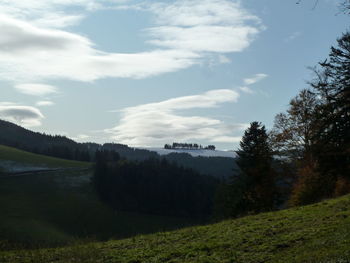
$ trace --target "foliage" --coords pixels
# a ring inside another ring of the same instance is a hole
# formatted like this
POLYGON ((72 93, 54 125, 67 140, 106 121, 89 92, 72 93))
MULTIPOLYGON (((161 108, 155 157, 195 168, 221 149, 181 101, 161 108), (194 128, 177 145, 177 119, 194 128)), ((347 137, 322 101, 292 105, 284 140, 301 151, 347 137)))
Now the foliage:
POLYGON ((301 205, 315 203, 313 202, 319 201, 320 197, 324 196, 322 185, 322 179, 318 171, 317 172, 317 167, 316 163, 313 163, 309 161, 298 169, 298 179, 295 185, 294 185, 292 193, 289 201, 291 206, 297 206, 301 205))
POLYGON ((298 95, 290 101, 288 109, 286 113, 281 113, 276 115, 273 128, 270 135, 274 147, 274 151, 293 159, 300 159, 311 153, 311 149, 314 143, 313 141, 315 130, 315 122, 316 118, 315 114, 317 105, 320 103, 316 95, 310 90, 305 89, 300 91, 298 95))
POLYGON ((343 0, 343 2, 341 4, 341 11, 346 14, 350 14, 350 0, 343 0))
POLYGON ((343 195, 348 194, 350 193, 350 179, 345 177, 339 177, 336 182, 335 187, 334 196, 338 197, 343 195))
POLYGON ((245 203, 243 199, 244 193, 246 190, 247 185, 246 184, 246 178, 238 176, 239 177, 233 177, 228 180, 222 182, 219 186, 216 193, 214 201, 214 218, 218 220, 223 219, 231 218, 233 217, 237 217, 247 212, 247 208, 245 203))
POLYGON ((335 192, 338 194, 344 191, 340 186, 341 178, 349 177, 350 161, 350 39, 349 31, 338 40, 338 46, 331 48, 329 59, 319 64, 320 68, 315 68, 316 79, 310 83, 312 90, 303 90, 292 100, 286 113, 277 114, 274 127, 271 133, 272 141, 276 151, 287 157, 286 161, 294 161, 297 166, 297 175, 290 202, 293 205, 308 204, 332 196, 335 192))

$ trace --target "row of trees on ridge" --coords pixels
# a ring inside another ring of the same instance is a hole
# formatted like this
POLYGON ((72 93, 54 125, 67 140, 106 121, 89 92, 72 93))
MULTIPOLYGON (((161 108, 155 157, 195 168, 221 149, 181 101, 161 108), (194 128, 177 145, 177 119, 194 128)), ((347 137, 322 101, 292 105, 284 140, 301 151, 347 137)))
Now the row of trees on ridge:
POLYGON ((196 150, 201 149, 210 150, 214 150, 217 148, 213 145, 209 145, 204 147, 195 143, 177 143, 175 142, 171 144, 173 145, 167 144, 164 145, 164 149, 185 149, 196 150))

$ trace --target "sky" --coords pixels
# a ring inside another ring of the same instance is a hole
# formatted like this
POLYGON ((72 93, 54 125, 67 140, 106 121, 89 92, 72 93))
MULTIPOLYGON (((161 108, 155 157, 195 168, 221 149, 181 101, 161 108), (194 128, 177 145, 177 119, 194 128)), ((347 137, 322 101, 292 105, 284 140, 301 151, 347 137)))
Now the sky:
POLYGON ((171 1, 102 0, 0 0, 0 118, 13 122, 34 131, 64 135, 79 142, 114 142, 136 147, 162 147, 165 143, 182 142, 216 145, 218 149, 237 150, 242 134, 252 121, 260 121, 270 130, 276 114, 287 109, 289 101, 302 89, 308 87, 307 81, 312 80, 312 73, 309 68, 328 57, 330 46, 336 45, 336 39, 349 28, 349 16, 339 13, 338 0, 320 0, 316 6, 314 0, 303 0, 298 5, 296 0, 178 0, 171 1))

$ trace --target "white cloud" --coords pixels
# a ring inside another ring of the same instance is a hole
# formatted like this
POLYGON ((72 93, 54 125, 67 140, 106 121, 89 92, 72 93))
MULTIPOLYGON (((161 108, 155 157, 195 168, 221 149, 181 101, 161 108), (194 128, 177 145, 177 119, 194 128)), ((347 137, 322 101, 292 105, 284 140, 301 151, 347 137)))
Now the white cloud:
POLYGON ((146 29, 153 39, 148 42, 159 46, 169 48, 191 50, 197 52, 239 52, 247 48, 262 28, 260 25, 260 21, 257 17, 250 14, 241 6, 239 1, 215 0, 179 0, 170 4, 158 3, 152 5, 150 9, 156 15, 159 26, 146 29))
POLYGON ((38 101, 36 104, 36 106, 41 106, 39 107, 46 106, 50 106, 55 105, 55 103, 51 101, 38 101))
POLYGON ((54 93, 57 93, 57 88, 53 86, 44 84, 29 83, 27 84, 20 84, 15 86, 15 89, 24 94, 36 96, 42 96, 54 93))
POLYGON ((156 14, 158 24, 167 24, 175 26, 179 26, 188 27, 202 25, 212 25, 214 24, 219 25, 223 24, 238 25, 242 25, 245 21, 250 20, 260 23, 260 19, 252 15, 241 6, 240 1, 212 0, 177 0, 179 1, 174 1, 170 4, 166 3, 156 3, 152 5, 150 9, 156 14))
POLYGON ((48 14, 44 14, 43 16, 32 21, 33 24, 37 26, 49 28, 63 28, 74 25, 79 24, 80 21, 84 19, 84 15, 68 15, 57 13, 50 13, 48 14))
POLYGON ((75 137, 72 137, 73 140, 76 141, 80 142, 85 141, 90 138, 91 138, 91 136, 84 134, 80 134, 75 137))
POLYGON ((54 78, 63 78, 84 81, 92 81, 101 78, 112 77, 135 78, 141 78, 174 71, 191 66, 196 63, 199 55, 189 51, 183 50, 156 50, 148 52, 124 54, 114 53, 105 53, 95 49, 89 39, 75 34, 53 29, 41 29, 33 26, 27 23, 2 16, 0 16, 0 31, 2 34, 0 41, 0 78, 16 81, 20 80, 24 81, 31 80, 54 78))
POLYGON ((97 49, 92 41, 86 37, 59 29, 81 21, 89 10, 112 7, 126 1, 66 0, 58 1, 29 0, 0 1, 0 79, 24 82, 61 78, 82 81, 93 81, 98 79, 111 77, 122 78, 143 78, 184 69, 199 63, 211 57, 211 53, 219 53, 218 59, 221 64, 230 62, 223 54, 233 52, 240 52, 247 48, 262 29, 259 19, 248 12, 237 1, 219 0, 208 0, 202 1, 194 0, 184 1, 180 0, 172 3, 161 3, 149 4, 142 10, 151 12, 155 17, 156 26, 144 29, 150 38, 149 42, 158 48, 139 53, 108 53, 97 49), (77 13, 72 13, 67 11, 69 6, 79 6, 77 13))
POLYGON ((40 126, 41 122, 44 117, 42 113, 36 108, 28 106, 9 105, 5 106, 5 105, 1 106, 0 104, 0 118, 4 119, 8 121, 13 122, 26 127, 40 126))
POLYGON ((122 116, 118 125, 111 129, 106 130, 107 133, 111 134, 111 138, 119 142, 134 146, 158 146, 175 140, 182 141, 187 141, 232 142, 237 140, 237 137, 232 136, 233 131, 242 129, 246 125, 227 125, 220 120, 201 116, 184 116, 180 115, 175 111, 197 108, 211 108, 216 107, 225 102, 233 102, 237 101, 239 94, 233 90, 224 89, 220 90, 212 90, 199 95, 187 96, 175 98, 155 103, 145 104, 133 107, 126 108, 120 111, 122 116))
POLYGON ((240 90, 245 93, 252 94, 255 92, 250 88, 246 86, 243 87, 239 87, 240 90))
POLYGON ((188 50, 196 52, 220 52, 224 53, 231 52, 238 52, 242 51, 249 46, 253 39, 253 36, 259 32, 255 28, 245 27, 217 26, 199 26, 182 28, 184 27, 176 27, 165 26, 149 29, 148 31, 155 39, 148 41, 151 43, 162 47, 175 49, 188 50))
POLYGON ((244 79, 244 84, 247 85, 252 85, 264 79, 269 76, 266 74, 260 73, 255 75, 250 78, 248 78, 244 79))
POLYGON ((0 106, 10 106, 17 105, 17 103, 11 102, 0 102, 0 106))
POLYGON ((52 0, 48 1, 44 0, 0 0, 0 7, 1 13, 6 14, 19 19, 29 21, 32 23, 48 28, 60 28, 76 24, 85 16, 80 13, 86 13, 87 11, 91 11, 113 7, 117 4, 128 2, 125 0, 52 0), (69 11, 68 7, 75 7, 73 11, 69 11))
MULTIPOLYGON (((240 142, 242 137, 240 136, 235 136, 237 137, 231 136, 218 136, 220 137, 216 137, 211 140, 212 142, 221 143, 235 143, 240 142)), ((240 126, 240 129, 243 129, 243 124, 241 128, 240 126)))

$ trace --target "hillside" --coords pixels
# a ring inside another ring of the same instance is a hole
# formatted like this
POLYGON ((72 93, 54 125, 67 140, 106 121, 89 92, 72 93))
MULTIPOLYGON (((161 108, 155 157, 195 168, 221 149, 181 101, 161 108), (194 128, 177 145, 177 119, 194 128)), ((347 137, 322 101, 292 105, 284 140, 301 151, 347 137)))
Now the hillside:
MULTIPOLYGON (((226 178, 235 174, 238 168, 233 158, 228 154, 230 156, 210 156, 210 154, 217 153, 220 155, 220 151, 201 150, 197 150, 199 154, 201 152, 206 154, 204 155, 191 155, 188 151, 190 150, 174 150, 162 149, 165 151, 156 152, 156 150, 161 148, 150 148, 146 149, 138 148, 132 148, 125 145, 117 144, 104 144, 101 149, 112 150, 119 152, 120 156, 129 160, 142 161, 146 160, 150 158, 155 158, 159 159, 163 158, 170 162, 174 162, 180 166, 192 169, 204 175, 208 175, 220 178, 226 178)), ((221 152, 224 153, 231 153, 229 152, 221 152)))
POLYGON ((349 262, 350 258, 350 195, 340 198, 326 201, 312 205, 276 212, 266 213, 223 222, 211 225, 188 228, 176 231, 153 234, 128 239, 53 249, 44 249, 32 251, 17 251, 1 252, 0 257, 0 262, 66 262, 102 262, 106 263, 119 262, 182 262, 218 262, 344 262, 349 262))
POLYGON ((92 171, 84 169, 57 170, 49 173, 44 172, 19 176, 10 176, 0 177, 0 249, 11 249, 15 247, 27 247, 67 245, 76 240, 91 238, 98 240, 104 240, 130 237, 140 233, 152 233, 192 225, 189 219, 115 211, 101 201, 95 191, 91 182, 92 171))
POLYGON ((194 157, 202 156, 203 157, 219 157, 236 158, 237 156, 235 152, 233 151, 212 150, 202 149, 174 149, 154 148, 145 148, 145 149, 156 152, 161 155, 167 155, 173 153, 187 153, 194 157))
POLYGON ((91 157, 89 154, 88 148, 86 145, 80 144, 64 136, 54 135, 54 136, 32 131, 24 128, 13 123, 2 120, 0 120, 0 144, 12 147, 34 153, 72 160, 89 161, 91 157))
POLYGON ((2 145, 0 145, 0 169, 4 172, 17 172, 34 170, 38 170, 56 168, 86 168, 92 165, 86 162, 72 161, 36 154, 31 153, 14 148, 2 145))

